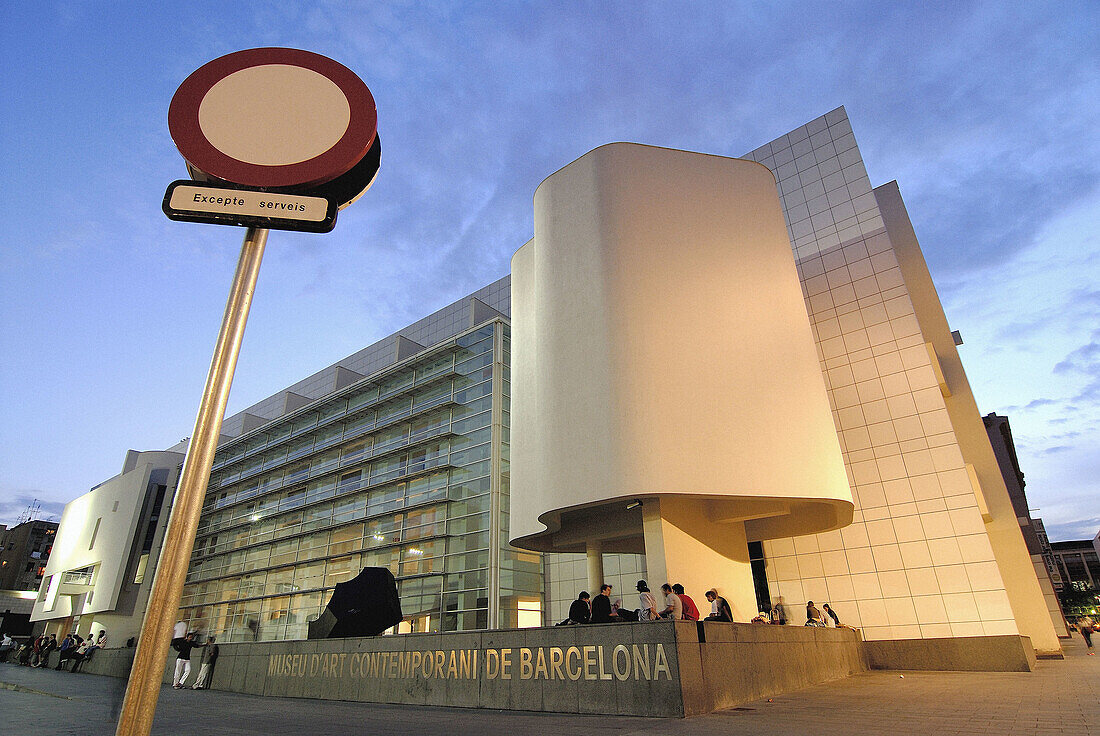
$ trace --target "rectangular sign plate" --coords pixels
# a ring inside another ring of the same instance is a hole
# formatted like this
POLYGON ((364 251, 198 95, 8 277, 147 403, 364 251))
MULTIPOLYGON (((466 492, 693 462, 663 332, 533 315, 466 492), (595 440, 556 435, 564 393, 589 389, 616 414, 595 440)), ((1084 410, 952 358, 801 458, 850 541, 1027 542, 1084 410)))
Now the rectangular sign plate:
POLYGON ((208 184, 189 180, 178 180, 169 185, 163 201, 162 209, 171 220, 323 233, 331 231, 335 226, 337 207, 336 201, 321 197, 267 192, 259 190, 208 184))

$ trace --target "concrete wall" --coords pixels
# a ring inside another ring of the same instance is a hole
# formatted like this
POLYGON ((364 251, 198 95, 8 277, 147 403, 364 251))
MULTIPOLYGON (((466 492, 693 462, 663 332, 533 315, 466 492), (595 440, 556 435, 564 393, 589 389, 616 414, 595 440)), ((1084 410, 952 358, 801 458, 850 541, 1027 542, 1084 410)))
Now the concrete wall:
POLYGON ((1014 671, 1029 672, 1034 669, 1036 658, 1034 649, 1028 637, 1015 635, 934 639, 879 641, 866 642, 864 646, 870 665, 873 669, 886 669, 956 671, 1014 671))
POLYGON ((868 669, 859 633, 850 629, 742 624, 702 623, 704 641, 691 641, 695 629, 701 625, 694 622, 676 622, 684 711, 685 716, 707 713, 759 699, 850 676, 868 669))
MULTIPOLYGON (((414 634, 386 637, 222 645, 212 684, 213 688, 257 695, 535 711, 678 717, 700 714, 867 670, 858 633, 852 630, 821 629, 672 621, 651 623, 579 626, 442 634, 414 634)), ((98 650, 82 669, 88 673, 128 678, 135 649, 98 650)), ((173 655, 166 664, 162 681, 170 683, 176 662, 173 655)), ((201 650, 195 649, 189 684, 196 678, 201 650)))

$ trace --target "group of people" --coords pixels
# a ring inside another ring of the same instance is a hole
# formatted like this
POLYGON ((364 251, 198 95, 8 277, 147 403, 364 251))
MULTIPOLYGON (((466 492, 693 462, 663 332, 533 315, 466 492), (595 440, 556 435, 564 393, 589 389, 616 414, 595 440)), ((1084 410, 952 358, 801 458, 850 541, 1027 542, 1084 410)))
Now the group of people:
MULTIPOLYGON (((664 619, 689 620, 698 621, 702 616, 696 604, 681 584, 664 584, 661 588, 662 596, 661 604, 650 590, 645 580, 639 580, 636 586, 639 597, 639 607, 635 609, 623 608, 621 600, 611 601, 612 586, 606 583, 601 586, 600 593, 591 599, 587 591, 581 591, 570 607, 568 618, 558 625, 567 624, 609 623, 623 621, 652 621, 664 619)), ((726 600, 719 595, 714 588, 704 593, 711 606, 710 614, 701 620, 733 622, 732 610, 726 600)))
MULTIPOLYGON (((591 597, 587 591, 581 591, 570 607, 568 617, 558 625, 609 623, 624 621, 653 621, 665 619, 699 621, 733 622, 733 612, 727 601, 713 587, 704 594, 710 606, 709 614, 704 617, 692 597, 687 594, 681 584, 662 584, 660 599, 651 592, 645 580, 639 580, 636 587, 639 595, 639 607, 632 610, 623 608, 621 600, 611 601, 612 585, 604 583, 598 595, 591 597)), ((848 628, 840 622, 838 614, 826 603, 819 610, 812 600, 806 603, 806 626, 824 627, 830 624, 837 628, 848 628)), ((759 614, 751 622, 782 625, 787 623, 782 603, 778 603, 768 612, 759 614)))
POLYGON ((208 636, 205 643, 198 643, 196 632, 188 632, 182 636, 173 637, 171 645, 177 652, 173 681, 173 688, 180 689, 187 687, 186 681, 191 671, 191 659, 192 649, 201 648, 200 665, 199 672, 191 688, 195 690, 205 689, 209 687, 210 681, 219 653, 219 649, 214 636, 208 636))
POLYGON ((59 644, 55 634, 43 634, 29 639, 21 646, 11 637, 4 633, 0 639, 0 661, 6 661, 12 652, 18 652, 18 663, 23 666, 40 667, 48 666, 50 656, 54 651, 58 651, 58 661, 55 670, 62 670, 64 662, 70 662, 70 670, 74 672, 79 671, 83 663, 89 659, 95 650, 106 647, 107 643, 107 635, 105 630, 101 630, 97 636, 85 638, 75 633, 67 634, 59 644))
POLYGON ((815 606, 813 601, 811 600, 806 603, 806 626, 826 627, 828 623, 827 616, 831 619, 833 627, 840 628, 843 626, 834 610, 827 603, 822 606, 824 613, 815 606))

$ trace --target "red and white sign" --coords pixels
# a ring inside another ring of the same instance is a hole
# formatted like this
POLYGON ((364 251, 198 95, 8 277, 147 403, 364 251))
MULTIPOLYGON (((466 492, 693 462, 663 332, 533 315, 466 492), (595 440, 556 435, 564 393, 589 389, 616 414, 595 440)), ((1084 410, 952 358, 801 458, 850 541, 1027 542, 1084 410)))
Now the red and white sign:
MULTIPOLYGON (((373 95, 359 77, 340 63, 316 53, 288 48, 257 48, 228 54, 203 65, 183 82, 170 102, 168 121, 172 139, 190 167, 208 177, 244 186, 308 191, 343 177, 359 167, 354 178, 363 180, 358 194, 368 186, 377 168, 364 161, 369 151, 377 159, 377 113, 373 95)), ((352 197, 339 198, 345 205, 352 197)), ((347 181, 338 188, 347 190, 347 181)))

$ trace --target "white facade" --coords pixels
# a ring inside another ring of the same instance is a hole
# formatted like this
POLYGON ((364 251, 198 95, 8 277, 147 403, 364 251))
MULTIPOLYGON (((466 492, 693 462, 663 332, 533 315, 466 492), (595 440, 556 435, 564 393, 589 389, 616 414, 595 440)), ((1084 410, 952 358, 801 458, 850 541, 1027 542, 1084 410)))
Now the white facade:
POLYGON ((145 599, 152 581, 155 559, 178 469, 184 458, 184 454, 169 451, 131 452, 127 456, 123 472, 67 504, 63 512, 54 546, 31 618, 35 621, 47 621, 67 634, 79 616, 79 632, 107 630, 113 644, 118 645, 140 631, 145 599), (155 525, 156 547, 146 556, 143 552, 150 522, 155 525), (165 510, 153 507, 158 495, 165 510))

